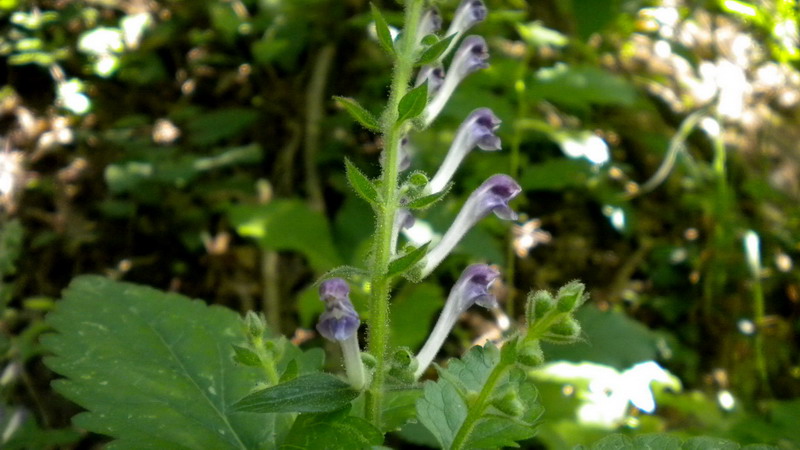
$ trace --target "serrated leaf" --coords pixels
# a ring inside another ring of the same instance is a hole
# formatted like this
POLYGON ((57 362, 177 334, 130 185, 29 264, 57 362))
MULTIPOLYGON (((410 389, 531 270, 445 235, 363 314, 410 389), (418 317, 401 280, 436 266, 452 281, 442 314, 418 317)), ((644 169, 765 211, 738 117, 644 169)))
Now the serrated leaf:
POLYGON ((347 158, 345 158, 346 175, 348 182, 358 196, 365 200, 372 205, 376 205, 380 204, 380 194, 372 181, 365 175, 347 158))
POLYGON ((442 39, 431 45, 423 51, 416 63, 417 66, 421 66, 432 63, 437 61, 448 48, 451 41, 455 38, 456 34, 451 35, 442 39))
POLYGON ((440 379, 436 382, 426 382, 423 395, 417 402, 418 419, 436 438, 443 448, 450 448, 460 432, 469 434, 461 436, 462 448, 498 448, 508 446, 516 446, 516 441, 530 438, 535 435, 535 427, 543 410, 537 399, 538 393, 532 382, 519 378, 519 371, 511 370, 501 363, 501 351, 490 344, 484 347, 473 347, 463 358, 451 360, 446 369, 439 368, 440 379), (513 417, 489 406, 487 402, 475 401, 479 398, 488 399, 509 382, 511 374, 519 385, 517 393, 522 404, 525 408, 520 417, 513 417), (462 431, 467 415, 478 413, 479 417, 471 431, 462 431), (487 388, 487 381, 495 371, 504 369, 491 391, 483 392, 487 388))
POLYGON ((379 132, 381 129, 380 124, 376 118, 368 111, 364 108, 354 99, 348 97, 334 96, 334 100, 350 114, 352 118, 356 120, 360 124, 369 130, 379 132))
POLYGON ((426 209, 438 202, 446 196, 449 192, 452 183, 450 183, 444 189, 439 192, 420 197, 413 200, 407 203, 405 207, 409 209, 414 209, 421 210, 426 209))
POLYGON ((395 55, 394 43, 387 22, 378 8, 372 3, 370 3, 373 19, 375 23, 377 37, 381 47, 390 55, 395 55))
POLYGON ((300 415, 295 422, 281 449, 352 449, 369 448, 383 443, 383 436, 380 431, 364 419, 348 415, 349 407, 338 411, 329 413, 300 415))
POLYGON ((260 367, 262 363, 258 355, 252 350, 248 348, 242 346, 236 345, 232 345, 235 352, 235 356, 234 357, 235 361, 241 364, 252 367, 260 367))
POLYGON ((427 82, 412 89, 403 96, 398 105, 398 123, 401 123, 407 120, 413 119, 420 115, 424 110, 427 104, 428 90, 427 82))
POLYGON ((382 427, 384 432, 395 431, 416 418, 416 401, 420 398, 423 393, 421 389, 406 389, 408 390, 390 391, 387 392, 382 414, 382 427))
POLYGON ((264 378, 260 370, 239 365, 233 359, 232 345, 246 341, 244 326, 235 312, 219 307, 209 307, 203 302, 141 286, 113 281, 97 276, 85 276, 74 279, 46 320, 55 332, 41 338, 44 349, 54 355, 44 359, 48 367, 66 378, 53 381, 53 386, 58 392, 88 410, 72 419, 77 427, 116 438, 112 446, 127 448, 160 448, 215 449, 270 448, 289 430, 291 417, 278 415, 262 416, 232 414, 228 404, 246 394, 264 378))
POLYGON ((426 243, 421 246, 391 261, 388 266, 387 271, 387 277, 394 277, 402 274, 422 260, 427 253, 429 243, 426 243))
POLYGON ((330 374, 317 372, 305 375, 277 385, 249 394, 234 404, 233 408, 238 411, 261 413, 291 413, 330 412, 341 408, 347 405, 358 396, 358 391, 353 390, 349 384, 330 374))

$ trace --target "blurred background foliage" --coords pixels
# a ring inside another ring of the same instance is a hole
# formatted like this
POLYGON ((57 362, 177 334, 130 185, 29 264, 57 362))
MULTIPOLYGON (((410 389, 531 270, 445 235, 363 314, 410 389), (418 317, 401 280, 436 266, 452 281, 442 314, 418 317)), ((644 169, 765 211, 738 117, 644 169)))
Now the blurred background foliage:
MULTIPOLYGON (((410 240, 443 232, 472 188, 497 171, 517 176, 525 192, 517 207, 523 217, 511 230, 497 220, 484 220, 428 282, 398 286, 393 308, 394 344, 419 347, 461 267, 476 260, 497 263, 506 276, 498 290, 505 312, 467 314, 444 351, 452 356, 514 327, 528 289, 555 288, 576 277, 591 287, 592 299, 581 314, 585 343, 545 349, 552 364, 537 372, 548 411, 538 439, 527 443, 531 448, 570 448, 614 432, 633 434, 662 431, 685 437, 700 434, 791 448, 800 447, 800 273, 795 266, 800 253, 800 59, 797 4, 788 0, 487 0, 491 13, 478 31, 489 39, 492 67, 467 79, 431 130, 415 135, 413 168, 432 172, 442 159, 458 123, 475 107, 488 106, 502 119, 503 152, 469 156, 443 206, 420 216, 410 240)), ((315 296, 314 280, 334 266, 364 264, 374 217, 346 186, 342 162, 345 155, 372 176, 378 176, 381 142, 335 107, 331 95, 353 96, 373 112, 385 102, 391 63, 370 37, 367 0, 211 0, 197 3, 168 0, 0 0, 0 55, 4 77, 0 93, 0 359, 0 429, 3 448, 71 448, 103 442, 69 425, 77 408, 52 392, 36 338, 46 330, 41 320, 73 275, 97 273, 183 293, 239 310, 264 309, 273 327, 305 345, 322 345, 311 330, 322 305, 315 296)), ((413 427, 390 438, 392 446, 424 445, 426 437, 413 427)), ((377 2, 394 26, 402 14, 394 1, 377 2)), ((437 1, 447 22, 456 2, 437 1)), ((366 315, 364 292, 355 291, 355 306, 366 315)))

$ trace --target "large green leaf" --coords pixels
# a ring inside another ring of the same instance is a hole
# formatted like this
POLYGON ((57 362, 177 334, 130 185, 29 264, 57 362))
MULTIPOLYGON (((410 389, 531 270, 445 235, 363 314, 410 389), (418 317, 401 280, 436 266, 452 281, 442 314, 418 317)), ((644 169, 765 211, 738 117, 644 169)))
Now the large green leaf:
POLYGON ((331 413, 311 414, 304 414, 299 416, 287 437, 286 442, 279 448, 284 449, 353 449, 370 448, 383 442, 383 436, 380 431, 364 419, 348 415, 349 408, 345 408, 331 413))
POLYGON ((564 105, 584 108, 590 105, 617 105, 630 106, 636 101, 637 93, 633 85, 624 79, 596 67, 584 66, 574 67, 563 64, 559 64, 553 67, 543 68, 536 73, 526 92, 533 99, 543 99, 564 105))
POLYGON ((236 413, 229 407, 233 402, 244 396, 258 383, 264 381, 259 370, 234 363, 232 345, 246 342, 243 326, 235 312, 174 294, 169 294, 151 288, 113 281, 95 276, 83 276, 74 280, 46 320, 56 332, 42 337, 44 348, 54 355, 44 359, 49 368, 66 378, 54 381, 53 386, 60 393, 88 410, 76 416, 73 421, 78 427, 115 437, 114 448, 248 449, 274 448, 275 440, 287 433, 292 416, 275 414, 268 416, 236 413))
POLYGON ((339 256, 334 246, 328 221, 322 214, 312 210, 307 204, 298 200, 276 200, 266 205, 235 205, 229 211, 229 217, 240 235, 257 239, 262 246, 274 250, 287 250, 296 251, 306 256, 312 267, 321 273, 341 264, 339 256))
POLYGON ((313 373, 249 394, 232 406, 238 411, 243 411, 261 413, 302 412, 330 412, 341 408, 347 405, 358 396, 359 392, 352 389, 349 384, 330 374, 317 372, 313 373))

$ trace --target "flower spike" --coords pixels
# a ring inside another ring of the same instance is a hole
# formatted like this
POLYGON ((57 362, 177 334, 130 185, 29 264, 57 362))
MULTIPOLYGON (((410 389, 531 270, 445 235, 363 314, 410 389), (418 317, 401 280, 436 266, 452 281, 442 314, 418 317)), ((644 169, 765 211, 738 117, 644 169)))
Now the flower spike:
POLYGON ((491 177, 470 195, 459 213, 439 243, 429 252, 424 261, 420 272, 422 279, 430 274, 452 250, 463 237, 477 222, 491 213, 504 220, 517 220, 517 214, 508 205, 509 201, 516 197, 521 191, 519 184, 507 175, 499 174, 491 177))
POLYGON ((501 149, 501 139, 494 134, 501 122, 489 108, 480 108, 473 111, 464 121, 459 128, 444 161, 428 186, 428 192, 433 193, 441 191, 451 179, 457 168, 464 158, 476 145, 484 151, 493 151, 501 149))
POLYGON ((461 44, 452 61, 441 87, 428 104, 424 112, 424 121, 426 126, 430 124, 438 115, 441 111, 446 103, 462 80, 475 71, 490 67, 486 60, 489 58, 488 45, 482 36, 468 36, 461 44))
POLYGON ((415 375, 418 379, 430 364, 460 315, 474 304, 487 308, 497 307, 497 300, 489 291, 492 284, 500 275, 499 271, 485 264, 473 264, 466 268, 451 290, 443 310, 432 332, 417 357, 418 367, 415 375))
POLYGON ((360 319, 349 298, 349 287, 346 281, 340 278, 332 278, 321 283, 319 290, 320 299, 326 303, 326 310, 320 317, 316 327, 319 333, 327 339, 340 342, 344 359, 346 372, 351 385, 356 389, 362 389, 366 383, 366 377, 356 333, 360 324, 360 319))

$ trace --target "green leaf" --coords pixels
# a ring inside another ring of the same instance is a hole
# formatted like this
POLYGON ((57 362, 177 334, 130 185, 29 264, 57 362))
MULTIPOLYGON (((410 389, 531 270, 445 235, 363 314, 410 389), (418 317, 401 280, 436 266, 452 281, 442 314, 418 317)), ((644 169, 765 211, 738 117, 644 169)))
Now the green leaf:
POLYGON ((419 210, 423 210, 428 208, 442 199, 448 194, 452 183, 449 183, 444 189, 439 192, 417 198, 409 202, 405 206, 406 208, 419 210))
POLYGON ((235 354, 234 358, 236 362, 247 366, 254 367, 261 367, 261 360, 257 354, 252 350, 248 348, 241 346, 237 345, 233 345, 233 347, 235 354))
POLYGON ((199 146, 206 146, 216 144, 226 139, 232 138, 249 129, 257 121, 259 114, 255 109, 243 108, 225 108, 212 111, 195 116, 187 123, 186 128, 188 139, 191 144, 199 146))
POLYGON ((412 89, 402 97, 398 105, 398 111, 399 115, 398 119, 398 123, 401 123, 407 120, 413 119, 420 115, 424 110, 427 104, 428 90, 427 83, 423 83, 423 84, 412 89))
POLYGON ((707 450, 711 449, 718 450, 737 450, 741 448, 739 444, 725 439, 706 436, 697 436, 689 439, 683 443, 680 450, 707 450))
POLYGON ((429 243, 425 243, 419 247, 391 261, 388 266, 387 271, 387 277, 394 277, 402 274, 422 260, 427 253, 429 243))
POLYGON ((436 42, 424 50, 420 56, 416 64, 418 66, 429 64, 436 62, 449 46, 451 41, 455 38, 456 34, 453 34, 436 42))
POLYGON ((48 367, 66 378, 53 381, 53 386, 58 392, 88 410, 72 419, 77 427, 117 438, 115 446, 124 448, 253 449, 274 447, 276 439, 282 438, 290 427, 291 416, 260 416, 233 414, 228 405, 249 392, 262 378, 261 371, 234 363, 231 345, 246 341, 244 326, 235 312, 219 307, 209 307, 203 302, 141 286, 113 281, 98 276, 84 276, 75 279, 46 320, 55 332, 42 337, 42 345, 53 355, 44 359, 48 367))
POLYGON ((381 129, 380 124, 376 118, 368 111, 364 108, 354 99, 346 97, 334 96, 334 100, 350 114, 353 119, 369 130, 379 132, 381 129))
POLYGON ((349 384, 330 374, 317 372, 305 375, 291 380, 250 394, 235 403, 232 407, 238 411, 262 413, 285 413, 328 412, 337 410, 347 405, 358 396, 359 392, 351 389, 349 384))
POLYGON ((379 205, 381 201, 380 195, 373 182, 365 175, 347 158, 345 158, 346 177, 350 185, 358 195, 372 205, 379 205))
POLYGON ((432 326, 434 314, 443 308, 445 297, 445 293, 438 283, 422 282, 424 283, 407 283, 393 299, 390 306, 391 310, 391 322, 392 332, 389 337, 393 348, 401 347, 418 348, 427 337, 432 326))
POLYGON ((324 215, 311 209, 305 202, 293 199, 279 199, 264 205, 234 205, 228 211, 229 218, 239 235, 255 239, 264 248, 274 250, 295 251, 304 255, 315 270, 321 273, 341 264, 339 255, 333 244, 329 223, 324 215))
POLYGON ((382 423, 383 431, 394 431, 398 430, 404 425, 412 421, 416 418, 416 403, 423 393, 421 389, 409 389, 405 390, 388 391, 386 394, 386 400, 384 404, 382 415, 382 423))
POLYGON ((390 55, 395 55, 394 43, 387 22, 378 8, 372 3, 370 3, 373 19, 375 23, 377 37, 381 47, 390 55))
POLYGON ((298 417, 280 449, 354 449, 369 448, 383 443, 383 436, 380 431, 364 419, 348 415, 349 407, 335 412, 319 414, 303 414, 298 417))
POLYGON ((590 66, 581 66, 575 67, 564 64, 558 64, 553 67, 543 68, 536 73, 533 82, 527 83, 526 93, 533 99, 546 99, 562 105, 582 108, 586 108, 592 105, 614 105, 629 106, 633 105, 637 98, 637 92, 633 85, 623 78, 601 69, 590 66))
POLYGON ((462 448, 497 448, 516 445, 517 441, 535 436, 535 427, 543 411, 538 401, 538 392, 522 370, 494 372, 499 368, 508 368, 508 360, 513 365, 515 346, 505 346, 502 352, 490 344, 484 347, 474 347, 460 360, 451 360, 446 369, 439 368, 440 379, 436 382, 426 382, 423 395, 417 402, 418 420, 430 430, 443 448, 450 448, 459 434, 467 432, 462 430, 468 414, 479 414, 479 418, 469 434, 462 436, 462 448), (489 406, 486 401, 496 392, 514 388, 524 409, 518 417, 511 416, 489 406), (497 382, 491 388, 487 382, 492 375, 497 382), (514 382, 510 374, 514 374, 514 382), (477 401, 481 397, 483 402, 477 401), (477 412, 470 411, 477 408, 477 412))

